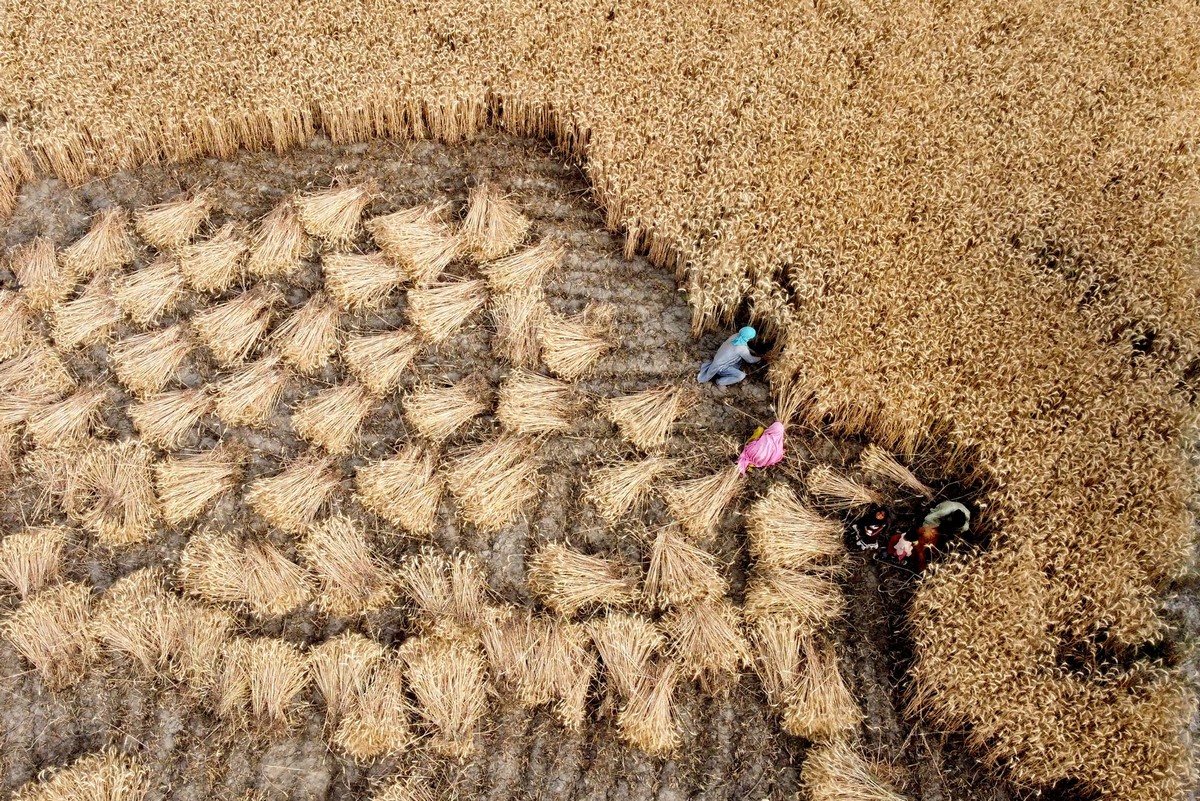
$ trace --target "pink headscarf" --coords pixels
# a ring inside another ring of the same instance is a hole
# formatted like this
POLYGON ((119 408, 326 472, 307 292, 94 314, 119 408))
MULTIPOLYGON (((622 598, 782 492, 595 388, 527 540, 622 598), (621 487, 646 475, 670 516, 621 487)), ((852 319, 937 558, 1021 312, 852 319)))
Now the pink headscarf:
POLYGON ((763 468, 776 464, 784 458, 784 428, 781 422, 776 421, 770 426, 757 438, 746 444, 738 460, 738 471, 744 476, 749 467, 763 468))

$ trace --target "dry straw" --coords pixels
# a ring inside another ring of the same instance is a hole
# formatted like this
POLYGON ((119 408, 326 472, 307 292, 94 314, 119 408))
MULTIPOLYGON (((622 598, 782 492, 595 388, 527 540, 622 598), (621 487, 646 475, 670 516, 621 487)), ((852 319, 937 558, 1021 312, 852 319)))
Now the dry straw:
POLYGON ((610 317, 607 308, 590 307, 579 315, 568 317, 552 313, 543 315, 538 331, 542 360, 551 371, 563 379, 572 381, 583 377, 591 372, 597 363, 615 345, 610 341, 611 331, 610 317))
POLYGON ((261 278, 288 277, 298 269, 305 249, 307 239, 292 203, 286 200, 279 204, 260 221, 252 235, 246 267, 248 273, 261 278))
POLYGON ((188 389, 157 394, 129 406, 128 413, 136 429, 146 443, 168 451, 180 448, 189 440, 200 425, 203 417, 210 412, 213 406, 213 400, 205 387, 195 389, 188 389))
POLYGON ((550 543, 540 549, 528 559, 527 579, 530 590, 547 606, 559 614, 570 616, 582 610, 597 607, 618 607, 632 603, 637 591, 626 566, 595 556, 590 556, 558 543, 550 543))
POLYGON ((142 801, 153 787, 152 778, 144 767, 115 750, 106 750, 99 753, 82 756, 70 766, 49 775, 40 775, 37 781, 28 783, 19 788, 12 797, 13 801, 142 801))
POLYGON ((299 551, 318 583, 317 607, 326 613, 337 616, 351 616, 378 609, 390 603, 395 595, 395 579, 385 563, 370 545, 363 531, 353 520, 339 514, 313 525, 299 547, 299 551))
POLYGON ((258 617, 272 617, 288 614, 307 603, 311 596, 311 582, 307 573, 272 545, 264 543, 249 543, 241 547, 230 533, 206 532, 191 537, 181 557, 179 575, 184 588, 189 593, 210 602, 243 606, 258 617))
POLYGON ((679 387, 665 385, 634 394, 610 399, 601 404, 604 414, 616 424, 623 438, 627 441, 645 451, 655 451, 662 448, 667 442, 675 422, 694 405, 695 396, 679 387))
POLYGON ((362 213, 370 200, 370 188, 363 186, 335 188, 298 197, 294 199, 299 221, 307 233, 339 246, 348 245, 357 234, 362 213))
POLYGON ((538 363, 540 351, 538 332, 544 315, 548 313, 540 287, 535 289, 511 291, 495 295, 491 299, 490 312, 495 331, 492 341, 492 349, 494 353, 517 367, 530 368, 538 363))
POLYGON ((502 436, 465 452, 452 463, 447 478, 448 487, 457 500, 464 519, 485 531, 497 530, 510 523, 538 493, 538 458, 535 454, 535 445, 531 440, 509 436, 502 436))
POLYGON ((121 276, 114 281, 113 295, 118 307, 132 322, 140 326, 150 325, 163 315, 175 309, 183 294, 185 280, 176 258, 163 256, 138 271, 121 276))
POLYGON ((101 424, 103 407, 112 399, 109 390, 102 386, 82 388, 62 401, 45 406, 31 413, 28 418, 26 430, 28 435, 36 445, 44 447, 65 446, 84 439, 101 424))
POLYGON ((740 477, 736 466, 732 466, 711 475, 673 483, 664 490, 664 498, 671 513, 689 536, 706 541, 713 536, 724 512, 741 488, 740 477))
POLYGON ((769 704, 778 711, 782 711, 798 685, 801 673, 801 642, 812 630, 811 626, 788 614, 777 614, 759 617, 754 623, 750 631, 755 651, 755 666, 769 704))
POLYGON ((493 685, 499 693, 517 697, 524 704, 535 706, 549 699, 534 689, 531 666, 534 651, 548 632, 548 619, 533 616, 527 608, 506 605, 486 608, 479 633, 489 667, 493 685))
POLYGON ((755 568, 748 579, 744 613, 752 621, 775 615, 789 615, 812 627, 820 626, 837 619, 842 613, 844 606, 844 598, 840 588, 829 575, 817 573, 808 573, 782 568, 755 568))
POLYGON ((53 310, 52 336, 59 349, 69 350, 81 346, 90 346, 105 342, 121 319, 121 312, 114 300, 112 292, 113 277, 103 274, 93 279, 85 288, 78 298, 56 305, 53 310))
POLYGON ((257 480, 250 484, 245 494, 246 502, 268 522, 290 533, 299 534, 306 530, 340 484, 340 479, 331 471, 332 459, 326 456, 304 455, 294 460, 279 474, 257 480))
POLYGON ((658 456, 649 456, 640 460, 619 462, 593 470, 589 476, 584 497, 595 507, 602 518, 611 524, 617 523, 636 513, 655 479, 673 469, 674 461, 658 456))
POLYGON ((5 360, 19 353, 29 341, 31 336, 30 322, 31 318, 31 311, 20 293, 4 289, 0 294, 0 360, 5 360))
POLYGON ((0 364, 0 389, 18 396, 45 398, 58 397, 76 388, 76 382, 63 360, 48 344, 36 343, 14 357, 0 364))
POLYGON ((534 246, 484 266, 482 270, 492 291, 496 293, 506 293, 527 292, 541 287, 546 276, 560 264, 566 248, 559 242, 552 240, 543 240, 534 246))
POLYGON ((411 603, 413 616, 425 632, 455 637, 465 631, 477 631, 484 625, 486 618, 486 573, 478 558, 468 552, 460 552, 451 557, 425 549, 421 554, 407 559, 399 571, 399 581, 404 593, 411 603))
POLYGON ((69 270, 60 264, 52 242, 42 237, 36 237, 31 241, 12 250, 9 257, 9 265, 20 287, 20 291, 30 309, 40 312, 46 311, 67 298, 74 286, 76 278, 69 270))
POLYGON ((166 591, 163 572, 162 568, 144 568, 115 581, 98 601, 92 623, 92 629, 100 645, 107 651, 121 655, 133 661, 146 675, 168 677, 172 658, 182 647, 184 617, 177 598, 166 591))
POLYGON ((444 223, 442 219, 446 211, 445 207, 415 207, 368 220, 366 227, 380 248, 407 276, 416 286, 425 286, 435 281, 458 254, 462 242, 444 223))
POLYGON ((291 315, 270 335, 283 361, 302 374, 315 374, 323 368, 338 348, 340 340, 339 324, 340 310, 327 300, 324 292, 317 292, 298 310, 291 315))
POLYGON ((342 349, 342 358, 351 374, 374 394, 380 397, 398 388, 402 376, 411 364, 422 345, 417 335, 408 329, 397 329, 392 331, 362 334, 348 337, 342 349))
POLYGON ((87 233, 59 254, 59 261, 68 275, 86 277, 111 272, 133 262, 136 256, 133 241, 128 229, 129 221, 128 213, 120 207, 113 207, 102 211, 97 215, 87 233))
POLYGON ((155 465, 155 482, 164 520, 169 526, 176 526, 198 517, 220 496, 234 489, 241 477, 243 460, 235 448, 219 445, 214 449, 188 456, 170 457, 155 465))
POLYGON ((380 643, 353 632, 346 632, 310 649, 308 665, 310 676, 325 703, 325 720, 327 728, 335 726, 345 713, 357 704, 369 681, 375 668, 388 652, 380 643))
POLYGON ((213 196, 202 191, 190 198, 171 201, 140 209, 134 215, 134 226, 143 240, 161 251, 176 249, 188 244, 207 218, 215 203, 213 196))
POLYGON ((229 366, 243 361, 270 326, 272 312, 275 306, 282 301, 282 295, 274 286, 264 284, 247 291, 232 300, 195 313, 192 318, 192 325, 221 366, 229 366))
POLYGON ((432 443, 439 444, 473 419, 488 410, 490 403, 490 388, 485 379, 475 374, 465 379, 447 386, 429 383, 419 386, 405 396, 402 402, 405 420, 421 436, 432 443))
POLYGON ((484 662, 477 648, 463 641, 450 641, 428 638, 421 638, 405 643, 403 655, 408 667, 409 686, 417 700, 416 712, 431 728, 430 748, 445 756, 463 760, 475 751, 474 736, 477 726, 487 710, 487 688, 484 662))
POLYGON ((288 373, 280 367, 280 358, 271 354, 241 368, 215 383, 215 413, 224 423, 231 426, 253 426, 265 424, 274 414, 280 398, 289 380, 288 373))
POLYGON ((418 536, 433 534, 437 512, 444 487, 444 479, 435 474, 435 456, 433 452, 418 445, 403 446, 393 457, 359 467, 356 474, 357 496, 363 506, 408 533, 418 536))
POLYGON ((805 484, 809 494, 832 508, 845 509, 868 505, 884 503, 883 497, 873 490, 839 473, 827 465, 820 465, 810 470, 805 479, 805 484))
POLYGON ((752 504, 747 514, 747 529, 749 533, 749 551, 762 566, 804 569, 829 566, 844 560, 843 526, 840 520, 823 517, 798 501, 792 489, 785 484, 777 482, 770 487, 766 496, 752 504))
POLYGON ((470 190, 468 197, 468 209, 462 225, 462 234, 465 247, 479 261, 490 261, 509 254, 521 241, 529 230, 530 221, 516 209, 513 203, 491 184, 484 183, 470 190))
POLYGON ((645 676, 618 715, 618 725, 623 739, 653 756, 664 757, 676 752, 680 743, 678 722, 676 718, 673 699, 678 670, 675 664, 668 662, 652 668, 645 676))
POLYGON ((193 348, 193 343, 184 325, 177 323, 166 328, 125 338, 114 344, 110 350, 110 360, 118 380, 135 395, 149 395, 163 390, 177 372, 193 348))
POLYGON ((365 686, 353 699, 337 727, 333 740, 335 746, 355 759, 365 761, 403 752, 411 745, 414 739, 409 720, 409 704, 405 692, 407 683, 403 663, 389 655, 376 661, 365 686))
POLYGON ((603 663, 610 691, 615 691, 622 699, 629 700, 638 694, 650 672, 650 658, 661 652, 664 645, 664 638, 656 626, 645 618, 623 613, 616 613, 591 622, 590 629, 594 643, 603 663))
POLYGON ((659 530, 651 549, 649 565, 645 579, 645 595, 652 606, 662 609, 685 606, 693 602, 724 596, 728 589, 728 583, 719 573, 717 560, 713 555, 690 544, 671 526, 665 526, 659 530))
POLYGON ((391 295, 405 283, 406 277, 379 252, 365 254, 331 253, 321 256, 326 290, 343 309, 353 312, 377 310, 383 307, 391 295))
POLYGON ((179 268, 187 283, 194 289, 201 292, 220 293, 229 289, 239 278, 248 247, 235 223, 228 223, 207 240, 180 248, 178 255, 179 268))
POLYGON ((546 695, 554 704, 555 713, 562 725, 573 733, 581 732, 586 721, 588 692, 598 669, 598 659, 590 649, 591 633, 588 625, 555 620, 549 623, 533 654, 532 684, 538 695, 546 695))
POLYGON ((357 445, 362 424, 374 407, 374 400, 363 386, 357 383, 349 383, 324 390, 298 403, 292 415, 292 426, 297 435, 306 440, 317 444, 334 454, 346 454, 357 445))
POLYGON ((500 388, 496 417, 504 428, 516 435, 541 434, 565 431, 570 428, 572 417, 578 413, 582 404, 570 384, 521 369, 516 369, 506 377, 500 388))
POLYGON ((437 801, 437 795, 427 786, 428 780, 415 776, 405 776, 394 780, 379 793, 374 796, 372 801, 437 801))
POLYGON ((800 772, 800 780, 807 797, 815 801, 906 801, 906 797, 891 788, 876 776, 872 767, 844 738, 832 742, 820 743, 806 753, 800 772))
POLYGON ((157 515, 157 503, 150 477, 151 451, 137 440, 126 440, 120 442, 100 444, 80 452, 72 469, 64 506, 71 517, 96 535, 102 545, 121 546, 142 541, 152 536, 157 515))
POLYGON ((227 611, 206 604, 185 599, 181 602, 183 606, 181 642, 177 658, 177 669, 179 675, 191 692, 199 696, 207 693, 215 683, 221 661, 221 650, 233 634, 235 623, 233 618, 227 611))
POLYGON ((306 658, 296 646, 283 640, 271 638, 244 639, 237 638, 227 642, 222 651, 222 665, 215 689, 217 711, 222 717, 235 720, 249 719, 271 727, 288 726, 308 681, 306 658))
POLYGON ((739 608, 725 598, 714 598, 673 610, 663 618, 663 627, 671 640, 671 653, 682 669, 694 680, 700 680, 708 687, 726 686, 737 677, 739 671, 751 663, 749 644, 742 632, 742 621, 739 608))
POLYGON ((62 562, 62 550, 67 539, 68 529, 58 526, 28 528, 9 535, 0 541, 0 583, 12 587, 20 598, 25 599, 43 588, 58 577, 62 562))
POLYGON ((891 454, 876 444, 869 444, 864 450, 860 458, 860 468, 865 474, 878 477, 882 479, 905 487, 921 495, 927 500, 932 500, 933 492, 929 487, 918 479, 913 472, 903 465, 891 454))
POLYGON ((439 344, 444 342, 484 305, 486 297, 482 280, 459 280, 411 289, 408 293, 408 315, 412 323, 430 343, 439 344))
POLYGON ((91 588, 83 584, 65 582, 40 591, 26 600, 0 623, 0 633, 40 674, 47 688, 55 692, 73 685, 83 678, 87 665, 95 657, 95 646, 89 623, 91 615, 91 588))
POLYGON ((832 643, 827 641, 817 642, 811 637, 803 637, 801 643, 804 662, 798 683, 786 700, 782 718, 782 727, 790 734, 813 741, 831 740, 854 732, 863 717, 839 670, 837 656, 832 643))

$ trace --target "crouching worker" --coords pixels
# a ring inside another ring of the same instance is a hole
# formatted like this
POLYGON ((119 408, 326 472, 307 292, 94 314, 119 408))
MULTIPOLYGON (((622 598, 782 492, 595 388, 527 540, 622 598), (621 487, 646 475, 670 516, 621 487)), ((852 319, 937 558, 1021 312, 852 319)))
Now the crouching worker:
POLYGON ((716 379, 716 383, 723 387, 738 383, 744 379, 746 375, 740 368, 742 360, 753 365, 762 359, 752 354, 747 343, 757 335, 754 328, 748 326, 742 328, 721 345, 712 359, 703 363, 698 376, 698 383, 706 383, 716 379))
POLYGON ((900 533, 893 535, 889 543, 889 552, 902 564, 906 564, 908 558, 915 557, 917 571, 924 571, 933 552, 949 537, 966 533, 970 523, 970 511, 963 504, 952 501, 943 501, 928 512, 916 532, 915 539, 900 533))

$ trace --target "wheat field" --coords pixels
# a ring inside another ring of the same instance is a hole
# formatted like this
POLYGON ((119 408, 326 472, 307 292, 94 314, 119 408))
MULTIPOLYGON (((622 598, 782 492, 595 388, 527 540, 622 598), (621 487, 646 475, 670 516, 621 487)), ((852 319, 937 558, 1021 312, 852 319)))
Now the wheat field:
MULTIPOLYGON (((581 163, 610 228, 624 234, 624 250, 677 273, 698 334, 731 322, 740 308, 782 348, 770 366, 775 395, 797 425, 871 439, 915 463, 934 463, 978 481, 990 546, 980 557, 947 559, 921 583, 910 610, 914 658, 912 712, 938 728, 965 732, 968 746, 1023 787, 1075 786, 1107 798, 1174 798, 1189 782, 1183 732, 1192 698, 1179 673, 1148 660, 1169 633, 1158 600, 1187 569, 1193 542, 1191 467, 1197 356, 1194 189, 1200 50, 1194 5, 1181 0, 1147 5, 818 3, 618 6, 456 3, 417 7, 408 15, 365 4, 265 6, 9 3, 3 29, 0 205, 21 211, 38 200, 22 188, 43 173, 74 183, 149 161, 233 156, 239 147, 285 149, 306 143, 317 127, 338 143, 385 135, 457 141, 493 127, 549 139, 581 163)), ((121 295, 104 278, 132 255, 121 244, 103 253, 91 241, 64 259, 90 281, 54 318, 53 341, 89 345, 113 336, 121 295)), ((149 520, 89 515, 98 535, 117 543, 144 535, 149 520)), ((224 312, 262 321, 279 302, 263 298, 224 312)), ((190 261, 221 285, 220 252, 211 248, 190 261)), ((38 297, 62 301, 52 279, 38 297)), ((234 359, 245 342, 229 342, 221 351, 234 359)))

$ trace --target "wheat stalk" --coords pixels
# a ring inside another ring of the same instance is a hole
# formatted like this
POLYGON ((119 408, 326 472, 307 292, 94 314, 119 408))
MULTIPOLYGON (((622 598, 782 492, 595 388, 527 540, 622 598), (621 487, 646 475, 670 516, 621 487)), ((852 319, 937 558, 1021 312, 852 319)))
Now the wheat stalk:
POLYGON ((248 247, 236 223, 228 223, 216 232, 210 239, 182 247, 178 251, 179 268, 187 283, 194 289, 201 292, 218 293, 228 290, 240 276, 248 247))
POLYGON ((595 469, 589 476, 584 494, 585 499, 595 507, 602 518, 611 524, 615 524, 638 511, 641 503, 656 478, 674 469, 674 461, 658 456, 649 456, 635 462, 620 462, 595 469))
POLYGON ((200 388, 160 393, 130 405, 127 411, 135 427, 145 442, 168 451, 178 449, 186 443, 203 419, 213 409, 213 399, 205 388, 200 388))
POLYGON ((559 265, 565 252, 565 248, 562 243, 552 240, 543 240, 536 245, 486 265, 482 269, 492 291, 498 293, 526 292, 541 287, 546 276, 559 265))
POLYGON ((58 259, 53 243, 44 237, 37 237, 27 243, 13 249, 9 255, 9 265, 20 287, 20 291, 30 309, 39 312, 45 312, 68 297, 75 284, 76 278, 58 259))
POLYGON ((349 336, 342 349, 342 357, 349 371, 376 396, 386 395, 398 387, 402 376, 411 364, 422 346, 416 334, 406 329, 397 329, 392 331, 349 336))
POLYGON ((388 262, 380 252, 363 254, 331 253, 321 257, 326 288, 330 294, 343 309, 354 312, 380 309, 393 292, 405 283, 405 276, 388 262))
POLYGON ((688 543, 671 526, 660 528, 651 549, 649 564, 645 580, 645 594, 650 603, 659 608, 682 607, 694 602, 723 596, 728 590, 728 584, 718 570, 716 557, 688 543))
POLYGON ((570 318, 551 313, 543 315, 538 331, 542 360, 553 373, 566 380, 576 380, 590 373, 597 363, 614 345, 609 339, 609 326, 602 319, 603 313, 595 310, 587 310, 583 314, 570 318))
POLYGON ((113 286, 113 297, 120 310, 133 322, 140 326, 149 325, 176 307, 183 293, 185 280, 176 258, 163 256, 138 271, 118 277, 113 286))
POLYGON ((500 387, 496 418, 507 430, 518 435, 540 434, 564 431, 570 428, 572 416, 579 411, 581 404, 570 385, 559 380, 517 368, 509 374, 500 387))
POLYGON ((215 383, 215 413, 225 424, 233 426, 252 426, 265 424, 274 413, 280 397, 289 381, 288 373, 280 367, 280 357, 271 354, 241 368, 215 383))
POLYGON ((737 494, 741 486, 737 469, 733 466, 708 476, 676 482, 666 488, 664 498, 671 513, 689 536, 702 540, 712 537, 725 510, 737 494))
POLYGON ((312 455, 299 457, 290 463, 281 473, 251 483, 245 494, 246 502, 269 522, 290 533, 301 533, 312 523, 317 514, 340 484, 340 479, 331 472, 332 458, 312 455))
POLYGON ((210 193, 200 192, 192 197, 158 204, 140 209, 134 215, 134 227, 143 240, 160 250, 172 250, 188 244, 206 219, 215 204, 215 199, 210 193))
POLYGON ((164 520, 169 526, 177 526, 200 515, 217 497, 231 491, 242 476, 242 455, 230 447, 218 445, 215 449, 187 456, 171 457, 155 465, 155 482, 164 520))
POLYGON ((595 607, 619 607, 631 603, 635 597, 635 588, 624 566, 599 557, 587 555, 558 543, 549 543, 529 557, 527 579, 530 591, 559 615, 570 616, 584 609, 595 607))
POLYGON ((434 444, 440 444, 455 432, 488 409, 490 404, 490 391, 486 381, 476 375, 447 386, 428 383, 417 387, 403 398, 402 405, 406 422, 425 439, 434 444))
POLYGON ((543 317, 548 311, 545 305, 541 288, 505 292, 491 297, 490 312, 496 332, 492 340, 492 348, 495 353, 519 368, 531 368, 538 362, 540 350, 538 333, 543 317))
POLYGON ((840 520, 823 517, 799 502, 791 488, 781 483, 775 483, 770 488, 766 496, 752 504, 747 514, 750 553, 764 566, 804 569, 835 564, 844 559, 843 526, 840 520))
POLYGON ((338 246, 348 245, 354 238, 359 228, 360 218, 370 199, 370 190, 365 185, 340 189, 336 188, 297 197, 294 201, 299 221, 306 232, 338 246))
POLYGON ((18 609, 0 622, 0 634, 37 670, 48 689, 59 690, 73 685, 82 679, 87 665, 95 656, 95 646, 89 623, 91 615, 91 588, 83 584, 64 582, 38 592, 23 602, 18 609))
POLYGON ((270 326, 273 308, 282 301, 282 295, 274 286, 264 284, 247 291, 232 300, 195 313, 192 318, 192 325, 201 339, 207 346, 221 366, 231 366, 245 360, 257 342, 266 332, 270 326))
POLYGON ((129 214, 121 207, 111 207, 98 213, 87 233, 60 253, 59 261, 69 276, 84 277, 102 274, 122 267, 134 261, 136 254, 129 230, 129 214))
POLYGON ((407 276, 416 286, 425 286, 435 281, 458 254, 461 247, 461 240, 451 232, 441 219, 445 211, 444 207, 417 207, 374 218, 365 225, 381 249, 407 276))
POLYGON ((291 201, 285 200, 279 204, 259 222, 252 236, 245 268, 249 274, 262 278, 287 277, 293 274, 298 268, 307 243, 307 238, 291 201))
POLYGON ((534 444, 529 440, 505 436, 485 443, 463 454, 452 463, 447 478, 447 485, 459 504, 461 513, 466 520, 486 531, 494 531, 510 523, 527 503, 538 494, 538 457, 534 455, 534 444))
POLYGON ((121 312, 114 300, 112 292, 112 277, 101 273, 88 284, 78 298, 56 305, 53 310, 52 335, 55 343, 60 349, 69 350, 81 346, 90 346, 105 342, 121 319, 121 312))
POLYGON ((166 328, 125 338, 114 344, 110 350, 111 361, 118 380, 133 393, 143 396, 162 391, 177 372, 193 348, 192 340, 183 324, 177 323, 166 328))
POLYGON ((447 340, 467 319, 485 304, 484 282, 477 280, 460 280, 411 289, 408 294, 408 315, 414 326, 433 344, 439 344, 447 340))
POLYGON ((330 614, 338 616, 351 616, 378 609, 390 603, 395 594, 395 582, 385 564, 369 544, 360 528, 348 517, 337 515, 313 525, 299 547, 299 551, 320 585, 317 600, 317 607, 330 614))
POLYGON ((0 541, 0 581, 12 587, 20 598, 25 599, 46 586, 58 576, 62 563, 62 551, 69 530, 60 526, 42 527, 31 527, 9 535, 0 541))
POLYGON ((321 446, 334 455, 347 453, 357 444, 362 424, 374 407, 374 400, 361 384, 349 383, 324 390, 300 402, 292 414, 292 426, 298 436, 321 446))
POLYGON ((434 466, 435 458, 433 452, 416 445, 409 445, 400 449, 395 456, 360 467, 356 474, 357 496, 365 507, 410 534, 424 536, 433 533, 438 506, 444 489, 444 480, 435 474, 434 466))
POLYGON ((673 424, 696 402, 694 396, 677 387, 666 385, 630 395, 613 398, 604 402, 600 407, 605 415, 616 424, 624 439, 645 451, 657 451, 667 443, 673 424))
POLYGON ((466 249, 480 261, 490 261, 509 254, 522 240, 530 227, 530 221, 517 210, 510 200, 500 193, 492 184, 484 183, 470 190, 468 197, 468 209, 462 225, 462 235, 466 249))
POLYGON ((338 350, 340 339, 339 325, 340 311, 326 299, 324 293, 317 292, 297 311, 292 314, 270 335, 283 361, 302 374, 314 374, 327 364, 331 356, 338 350))

